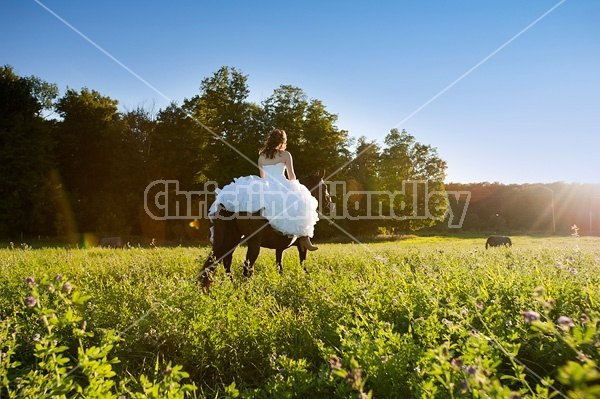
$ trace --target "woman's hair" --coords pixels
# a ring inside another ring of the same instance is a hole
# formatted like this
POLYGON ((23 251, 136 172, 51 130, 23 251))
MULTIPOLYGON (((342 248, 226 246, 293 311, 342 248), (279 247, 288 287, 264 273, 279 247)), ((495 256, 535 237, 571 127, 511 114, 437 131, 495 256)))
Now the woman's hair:
POLYGON ((282 145, 286 144, 287 140, 286 134, 284 130, 279 129, 275 129, 270 132, 268 139, 265 142, 263 147, 260 149, 259 154, 262 155, 264 154, 267 159, 273 159, 277 151, 281 150, 282 145))

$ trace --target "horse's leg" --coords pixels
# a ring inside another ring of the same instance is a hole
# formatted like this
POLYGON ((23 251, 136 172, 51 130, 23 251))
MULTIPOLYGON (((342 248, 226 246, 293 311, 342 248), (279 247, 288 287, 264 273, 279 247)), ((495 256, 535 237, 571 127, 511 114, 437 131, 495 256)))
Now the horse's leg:
POLYGON ((241 240, 241 235, 238 230, 232 222, 232 228, 228 232, 230 233, 225 240, 225 244, 223 249, 222 258, 224 268, 227 275, 232 279, 231 268, 233 254, 236 248, 239 244, 241 240))
MULTIPOLYGON (((298 245, 298 250, 300 262, 301 267, 306 259, 307 255, 307 250, 306 248, 302 248, 299 246, 298 245)), ((306 268, 304 268, 304 271, 307 272, 306 268)))
POLYGON ((276 263, 279 273, 282 273, 283 271, 282 261, 283 253, 284 249, 278 248, 276 250, 276 263))
POLYGON ((254 269, 254 264, 260 252, 260 248, 261 236, 263 235, 259 232, 249 239, 247 243, 248 248, 244 265, 243 274, 247 277, 251 277, 253 273, 254 269))
POLYGON ((214 229, 213 246, 213 250, 216 261, 220 262, 222 261, 226 273, 231 277, 231 267, 233 252, 241 240, 241 234, 234 220, 231 219, 233 213, 226 211, 224 208, 220 207, 218 213, 218 217, 216 217, 213 223, 214 229))

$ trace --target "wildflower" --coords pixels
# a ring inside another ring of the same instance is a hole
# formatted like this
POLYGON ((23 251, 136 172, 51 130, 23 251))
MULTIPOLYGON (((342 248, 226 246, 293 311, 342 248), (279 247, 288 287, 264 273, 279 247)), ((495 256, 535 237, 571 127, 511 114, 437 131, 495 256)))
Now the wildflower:
POLYGON ((36 305, 37 301, 33 296, 28 296, 25 300, 24 302, 26 306, 30 308, 36 305))
POLYGON ((573 258, 571 255, 569 255, 566 260, 568 264, 569 263, 572 263, 574 259, 573 258))
POLYGON ((583 313, 580 317, 579 320, 583 323, 585 324, 586 323, 589 321, 589 316, 588 318, 587 314, 583 313))
POLYGON ((398 302, 398 300, 394 298, 393 300, 392 298, 392 304, 393 306, 397 306, 398 302))
POLYGON ((570 267, 569 272, 572 275, 576 275, 578 272, 579 271, 575 268, 571 268, 570 267))
POLYGON ((565 331, 567 331, 571 328, 576 326, 575 325, 572 320, 572 319, 566 316, 560 316, 557 321, 559 327, 565 331))
POLYGON ((475 366, 471 365, 472 366, 468 366, 466 370, 469 375, 475 375, 477 371, 477 370, 475 366))
POLYGON ((482 310, 484 309, 484 305, 483 303, 478 301, 479 302, 475 302, 477 303, 475 304, 478 309, 482 310))
POLYGON ((26 278, 25 283, 26 286, 29 287, 33 286, 35 284, 35 280, 33 276, 32 278, 31 276, 26 278))
POLYGON ((62 274, 57 274, 54 278, 55 282, 59 282, 61 281, 63 277, 62 274))
POLYGON ((73 288, 71 284, 67 282, 65 282, 62 287, 62 291, 66 293, 66 294, 70 294, 73 288))
POLYGON ((42 336, 38 333, 33 336, 33 341, 39 341, 41 337, 42 336))
POLYGON ((477 329, 473 328, 472 328, 470 332, 472 333, 470 334, 477 336, 479 333, 477 329))
POLYGON ((51 292, 51 294, 55 292, 55 288, 53 284, 51 283, 50 283, 46 285, 46 289, 50 294, 51 292))
POLYGON ((347 371, 347 377, 346 382, 350 385, 351 385, 353 389, 359 389, 361 384, 362 378, 362 374, 360 369, 359 368, 355 368, 347 371))
POLYGON ((465 393, 468 392, 469 388, 469 386, 468 382, 464 379, 463 378, 460 382, 460 388, 461 392, 465 393))
POLYGON ((456 369, 458 369, 458 370, 462 368, 463 364, 462 360, 459 358, 453 358, 451 361, 451 366, 456 369))
POLYGON ((506 320, 505 325, 505 326, 509 327, 512 326, 512 321, 510 320, 506 320))
POLYGON ((522 313, 527 323, 533 323, 531 322, 536 321, 540 320, 540 314, 534 311, 529 310, 531 311, 526 311, 522 313))
POLYGON ((381 355, 381 361, 382 363, 386 363, 388 360, 388 358, 387 357, 383 355, 382 357, 381 355))
POLYGON ((545 288, 540 286, 535 289, 533 295, 535 297, 543 297, 545 290, 545 288))
POLYGON ((335 355, 333 355, 329 361, 330 368, 333 369, 340 369, 342 366, 340 359, 335 355))

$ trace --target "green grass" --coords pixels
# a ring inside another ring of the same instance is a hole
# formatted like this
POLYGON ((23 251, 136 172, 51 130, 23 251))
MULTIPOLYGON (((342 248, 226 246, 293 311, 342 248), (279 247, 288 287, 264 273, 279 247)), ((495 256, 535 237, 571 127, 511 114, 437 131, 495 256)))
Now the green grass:
POLYGON ((321 244, 301 268, 294 248, 285 253, 283 275, 276 272, 273 250, 263 250, 250 280, 240 274, 246 248, 235 251, 232 279, 219 266, 210 292, 203 292, 195 281, 209 248, 130 248, 121 250, 48 248, 32 249, 25 247, 0 249, 0 312, 4 334, 0 341, 4 358, 1 369, 6 375, 0 397, 36 397, 43 384, 31 375, 54 376, 54 384, 44 390, 61 389, 70 392, 64 397, 76 397, 77 386, 88 393, 149 397, 153 388, 165 398, 170 388, 172 397, 364 397, 386 398, 425 397, 593 397, 600 394, 599 361, 600 336, 597 331, 600 309, 600 239, 587 237, 539 237, 513 236, 513 248, 485 248, 485 237, 411 237, 398 241, 386 241, 364 244, 321 244), (97 376, 82 353, 93 348, 105 348, 109 342, 115 346, 95 359, 106 373, 97 376), (62 292, 54 277, 59 274, 75 287, 71 294, 62 292), (47 370, 57 356, 64 356, 64 371, 47 370), (37 298, 36 306, 27 307, 23 301, 31 294, 37 298), (66 347, 49 362, 51 348, 66 347), (64 375, 70 375, 74 388, 66 388, 64 375), (26 277, 33 277, 36 284, 25 286, 26 277), (43 314, 57 325, 45 325, 43 314))

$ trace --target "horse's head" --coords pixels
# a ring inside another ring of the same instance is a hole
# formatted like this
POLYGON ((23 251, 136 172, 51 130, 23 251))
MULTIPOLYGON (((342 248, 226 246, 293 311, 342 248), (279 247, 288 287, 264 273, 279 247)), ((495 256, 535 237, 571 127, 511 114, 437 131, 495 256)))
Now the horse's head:
POLYGON ((299 179, 299 182, 308 188, 313 196, 318 200, 320 210, 328 209, 326 210, 331 211, 334 209, 334 204, 330 195, 328 191, 327 186, 324 182, 323 179, 325 175, 325 170, 321 171, 314 174, 299 179))

